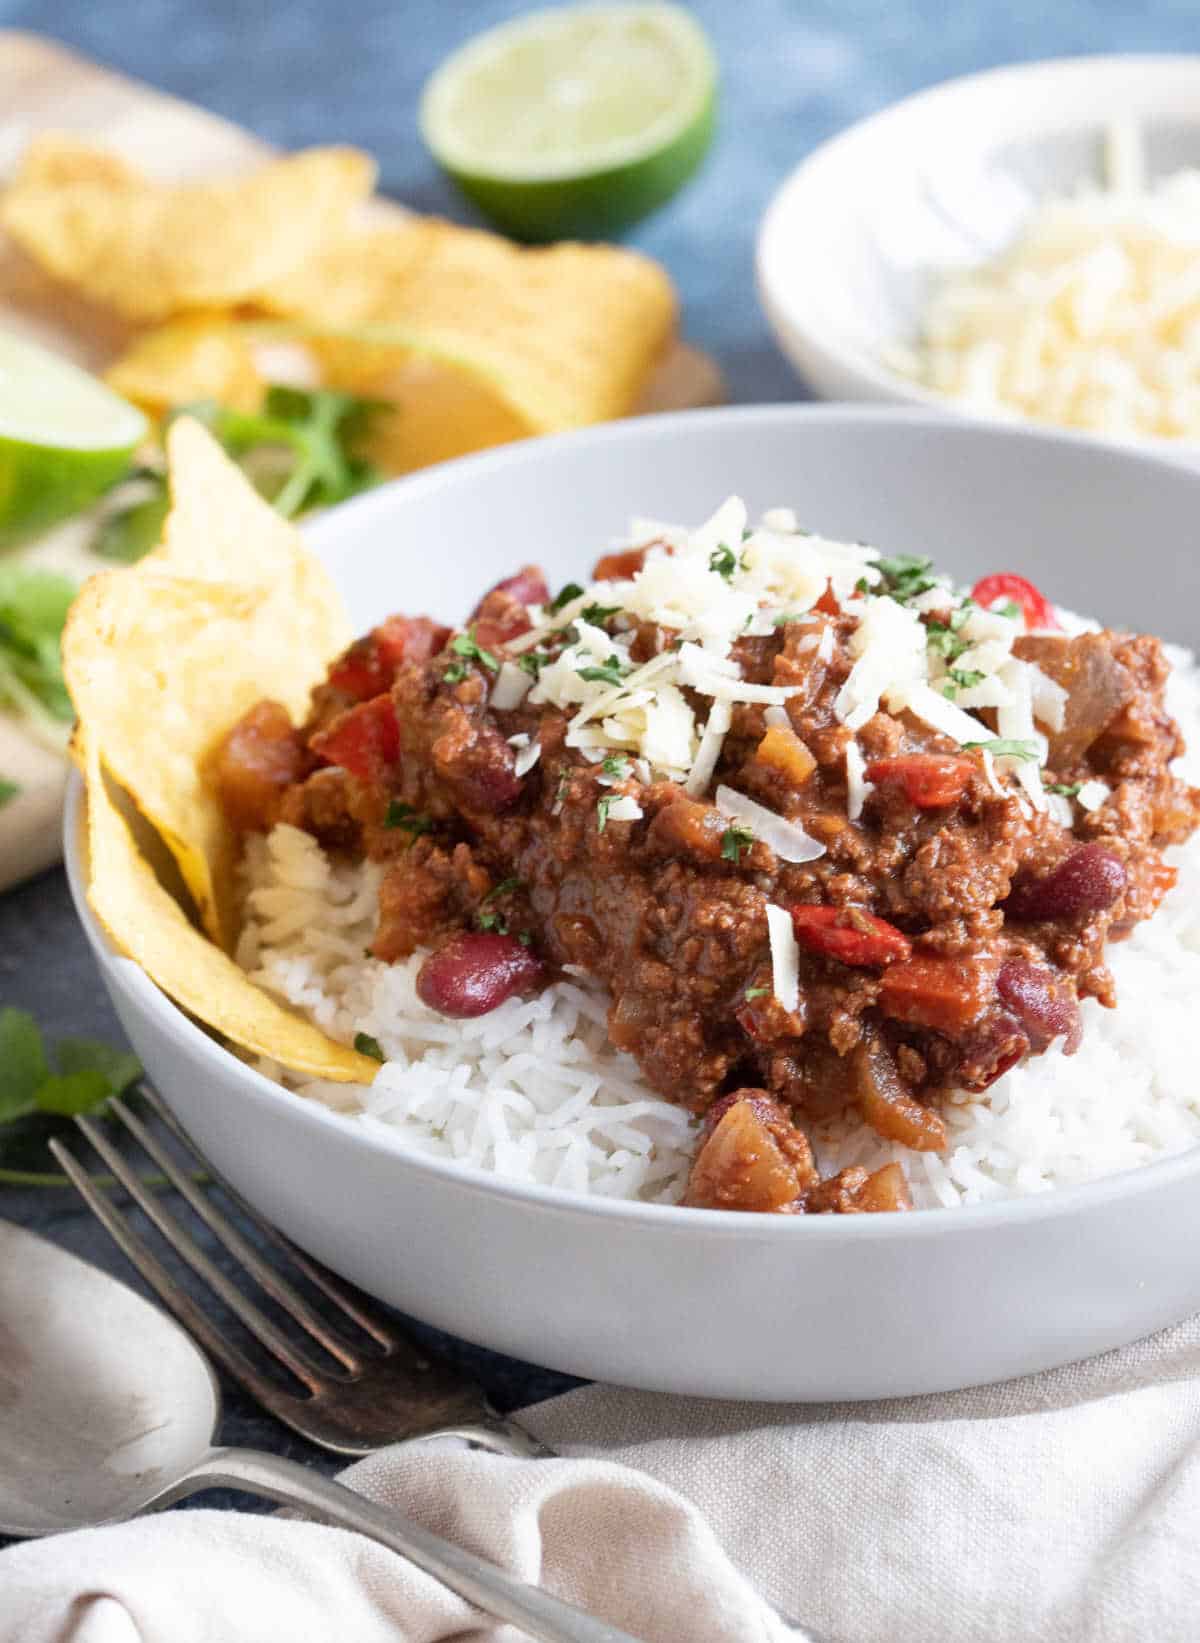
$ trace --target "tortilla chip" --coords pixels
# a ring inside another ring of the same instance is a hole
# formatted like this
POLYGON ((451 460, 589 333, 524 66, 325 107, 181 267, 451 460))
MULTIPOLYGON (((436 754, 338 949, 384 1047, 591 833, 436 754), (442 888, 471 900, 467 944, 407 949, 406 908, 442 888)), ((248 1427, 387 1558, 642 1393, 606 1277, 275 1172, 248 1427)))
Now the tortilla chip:
POLYGON ((89 853, 89 904, 121 954, 133 959, 172 1000, 246 1051, 275 1060, 293 1070, 331 1081, 370 1083, 378 1069, 377 1062, 327 1038, 317 1027, 293 1014, 252 983, 247 974, 194 927, 137 850, 130 828, 109 795, 97 749, 88 740, 84 747, 89 853))
POLYGON ((268 164, 242 178, 217 183, 165 184, 144 179, 101 150, 89 175, 83 146, 72 140, 71 148, 36 145, 0 203, 0 222, 48 273, 128 317, 143 321, 161 321, 187 310, 229 307, 305 265, 329 236, 342 236, 350 210, 371 193, 376 169, 367 155, 349 148, 316 148, 268 164))
POLYGON ((70 132, 42 132, 31 138, 21 161, 21 176, 25 181, 39 186, 56 187, 77 183, 97 183, 109 188, 138 186, 141 180, 138 170, 116 153, 70 132))
POLYGON ((310 689, 352 635, 334 584, 291 526, 267 504, 201 426, 186 417, 172 425, 168 441, 172 502, 163 545, 133 567, 100 573, 86 583, 69 614, 63 638, 64 672, 88 744, 161 835, 175 857, 207 932, 228 952, 237 936, 234 877, 240 844, 207 778, 210 759, 235 720, 265 695, 281 701, 298 720, 306 711, 310 689))
POLYGON ((350 387, 373 380, 411 356, 428 356, 483 379, 495 396, 532 434, 566 429, 628 414, 673 333, 676 315, 675 297, 668 276, 658 265, 636 253, 611 246, 571 244, 522 248, 497 236, 431 219, 416 220, 329 240, 313 258, 288 277, 263 286, 256 301, 269 310, 301 321, 323 335, 319 350, 330 379, 350 387))
POLYGON ((413 358, 391 365, 376 378, 356 377, 356 387, 340 380, 335 356, 326 369, 325 380, 330 387, 349 389, 371 399, 394 405, 398 414, 371 417, 360 453, 383 473, 399 474, 528 436, 529 426, 510 409, 486 381, 431 358, 413 358))
POLYGON ((256 368, 252 348, 244 331, 223 314, 187 316, 141 336, 104 374, 110 386, 154 417, 162 416, 173 407, 208 399, 241 411, 257 411, 266 387, 256 368))

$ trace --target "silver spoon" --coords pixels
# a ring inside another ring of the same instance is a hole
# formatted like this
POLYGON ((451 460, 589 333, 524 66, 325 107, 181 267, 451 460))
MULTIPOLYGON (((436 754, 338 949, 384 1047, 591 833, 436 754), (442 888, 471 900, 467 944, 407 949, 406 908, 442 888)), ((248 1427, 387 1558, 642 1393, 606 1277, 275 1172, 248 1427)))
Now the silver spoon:
POLYGON ((212 1487, 233 1487, 302 1510, 305 1514, 366 1535, 397 1552, 482 1611, 549 1643, 637 1643, 628 1634, 597 1620, 295 1462, 267 1453, 211 1445, 221 1416, 220 1391, 207 1360, 178 1324, 119 1281, 15 1225, 0 1220, 0 1531, 28 1537, 122 1521, 212 1487))

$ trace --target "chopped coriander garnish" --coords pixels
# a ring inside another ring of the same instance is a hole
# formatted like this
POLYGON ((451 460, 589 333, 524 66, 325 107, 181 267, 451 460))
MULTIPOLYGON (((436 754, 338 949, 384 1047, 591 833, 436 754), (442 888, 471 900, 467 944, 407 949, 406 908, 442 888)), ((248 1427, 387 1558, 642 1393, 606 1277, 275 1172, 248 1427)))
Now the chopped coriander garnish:
POLYGON ((952 678, 948 678, 941 683, 940 692, 946 699, 953 701, 957 696, 958 686, 954 683, 952 678))
POLYGON ((737 566, 737 559, 731 548, 725 544, 720 544, 717 549, 713 551, 709 558, 709 569, 719 575, 726 580, 730 580, 737 566))
POLYGON ((963 638, 954 630, 953 623, 949 624, 938 621, 930 621, 926 628, 926 643, 929 650, 941 655, 948 661, 952 661, 964 653, 970 646, 969 641, 963 638))
POLYGON ((796 613, 789 612, 776 615, 773 619, 773 625, 778 627, 807 620, 810 612, 796 613))
POLYGON ((1010 598, 998 605, 993 607, 993 613, 1004 616, 1011 620, 1017 620, 1022 618, 1023 614, 1021 607, 1016 601, 1010 598))
POLYGON ((631 765, 629 759, 622 755, 607 755, 601 763, 601 774, 616 780, 624 780, 630 775, 631 765))
POLYGON ((1081 790, 1082 783, 1066 783, 1045 784, 1045 790, 1048 794, 1060 796, 1066 798, 1075 798, 1081 790))
POLYGON ((532 943, 533 937, 531 931, 527 930, 516 932, 516 938, 521 945, 528 948, 532 943))
POLYGON ((748 1001, 752 1001, 770 993, 771 989, 764 986, 757 986, 745 989, 744 997, 748 1001))
POLYGON ((442 676, 444 682, 453 683, 458 683, 467 677, 467 669, 465 664, 461 662, 454 662, 447 667, 442 676))
POLYGON ((497 657, 491 652, 481 647, 476 640, 474 629, 472 628, 466 632, 455 636, 448 647, 460 656, 478 661, 484 668, 494 672, 498 671, 500 663, 497 657))
POLYGON ((1000 738, 993 738, 986 740, 961 744, 964 750, 978 750, 987 751, 998 757, 1010 757, 1022 760, 1037 759, 1038 749, 1035 743, 1027 740, 1000 738))
POLYGON ((622 665, 618 658, 614 656, 608 658, 604 663, 579 669, 578 676, 587 682, 599 682, 611 685, 619 685, 628 669, 622 665))
POLYGON ((549 609, 552 614, 556 614, 572 601, 580 596, 585 592, 584 588, 577 584, 568 582, 550 603, 549 609))
POLYGON ((504 895, 515 892, 523 888, 523 884, 520 878, 514 876, 506 878, 496 885, 483 899, 483 905, 504 895))
POLYGON ((381 1063, 386 1059, 383 1050, 376 1038, 363 1032, 355 1034, 354 1048, 357 1052, 381 1063))
POLYGON ((66 615, 77 590, 73 582, 55 572, 18 565, 4 565, 0 567, 0 705, 24 719, 33 731, 54 746, 65 746, 67 729, 74 715, 62 674, 59 644, 66 615))
POLYGON ((975 670, 961 670, 952 668, 948 671, 950 677, 958 687, 969 689, 983 682, 985 676, 983 672, 975 670))
POLYGON ((865 595, 869 593, 871 585, 866 577, 862 577, 855 583, 855 591, 861 595, 865 595))
POLYGON ((507 920, 503 914, 493 911, 479 913, 477 917, 478 926, 481 931, 498 933, 503 935, 508 933, 507 920))
POLYGON ((603 626, 608 619, 620 612, 621 606, 608 607, 595 602, 582 609, 578 619, 592 626, 603 626))
POLYGON ((21 790, 19 784, 0 776, 0 809, 17 797, 21 790))
POLYGON ((609 793, 602 796, 597 802, 597 831, 602 834, 607 826, 609 811, 612 805, 616 802, 618 795, 609 793))
POLYGON ((929 574, 934 562, 928 557, 904 554, 877 560, 875 565, 884 578, 887 594, 898 602, 904 603, 937 586, 937 580, 929 574))
POLYGON ((741 855, 752 847, 755 841, 754 833, 750 829, 732 824, 722 835, 721 846, 721 858, 736 865, 740 864, 741 855))
POLYGON ((521 653, 516 661, 518 666, 536 680, 539 676, 542 668, 549 663, 552 659, 548 651, 534 650, 521 653))
POLYGON ((976 607, 974 600, 968 597, 961 604, 950 616, 949 625, 956 634, 969 618, 976 607))
POLYGON ((386 829, 403 829, 415 836, 428 832, 432 826, 430 818, 417 812, 406 803, 394 799, 389 802, 385 815, 383 824, 386 829))

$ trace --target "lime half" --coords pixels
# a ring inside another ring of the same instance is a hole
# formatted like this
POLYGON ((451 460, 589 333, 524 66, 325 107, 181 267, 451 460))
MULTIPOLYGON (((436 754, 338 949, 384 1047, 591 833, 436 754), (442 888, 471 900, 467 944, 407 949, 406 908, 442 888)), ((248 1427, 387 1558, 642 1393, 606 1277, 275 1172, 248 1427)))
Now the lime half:
POLYGON ((31 342, 0 331, 0 548, 28 538, 91 503, 121 475, 148 428, 140 412, 83 370, 31 342))
POLYGON ((626 3, 575 6, 539 11, 481 34, 454 53, 432 76, 422 95, 420 118, 424 138, 441 166, 490 219, 509 233, 526 240, 611 234, 644 216, 671 197, 697 168, 712 138, 716 105, 716 60, 705 35, 691 14, 675 5, 626 3))

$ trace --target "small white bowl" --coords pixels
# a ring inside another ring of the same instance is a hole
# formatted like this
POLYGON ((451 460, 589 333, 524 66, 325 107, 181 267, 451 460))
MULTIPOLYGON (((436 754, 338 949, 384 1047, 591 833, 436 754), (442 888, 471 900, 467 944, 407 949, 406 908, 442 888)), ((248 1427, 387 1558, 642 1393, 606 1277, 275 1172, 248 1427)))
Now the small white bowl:
MULTIPOLYGON (((1127 56, 1049 60, 959 78, 895 104, 819 147, 783 183, 765 212, 757 240, 757 279, 762 306, 784 352, 820 398, 918 404, 976 418, 987 414, 917 385, 884 363, 886 344, 913 342, 930 285, 941 273, 988 261, 1008 245, 1042 196, 1070 191, 1083 180, 1103 181, 1106 130, 1114 120, 1133 121, 1143 131, 1150 177, 1200 164, 1200 56, 1127 56)), ((1145 439, 1140 444, 1178 458, 1198 459, 1200 452, 1183 442, 1145 439)))
MULTIPOLYGON (((245 1197, 303 1247, 363 1288, 421 1319, 476 1342, 568 1372, 652 1390, 759 1400, 863 1398, 930 1392, 1019 1375, 1118 1346, 1200 1308, 1200 1148, 1103 1180, 1019 1200, 902 1215, 792 1217, 719 1212, 591 1197, 515 1182, 406 1149, 380 1125, 366 1126, 288 1092, 236 1058, 113 949, 87 904, 82 788, 71 777, 64 850, 75 903, 108 990, 135 1050, 174 1113, 245 1197)), ((996 568, 1033 574, 1057 600, 1188 643, 1200 638, 1200 558, 1187 552, 1200 506, 1200 477, 1188 469, 1066 435, 991 427, 875 407, 773 406, 652 416, 502 448, 396 481, 327 514, 309 532, 361 628, 397 608, 458 621, 480 590, 529 559, 542 563, 552 586, 578 575, 633 514, 698 522, 730 491, 756 509, 787 502, 828 533, 933 555, 966 583, 996 568)))

